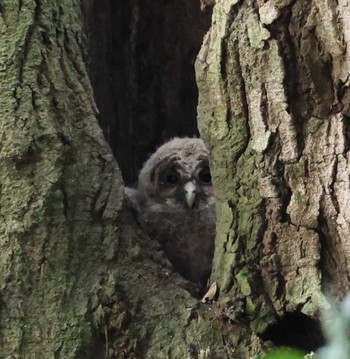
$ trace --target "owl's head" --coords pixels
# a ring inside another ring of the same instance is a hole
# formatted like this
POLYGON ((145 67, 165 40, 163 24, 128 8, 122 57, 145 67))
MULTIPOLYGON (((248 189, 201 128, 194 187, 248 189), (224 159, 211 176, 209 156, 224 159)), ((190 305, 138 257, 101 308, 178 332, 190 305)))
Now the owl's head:
POLYGON ((208 151, 203 141, 197 138, 175 138, 160 147, 148 160, 145 164, 139 175, 138 184, 138 190, 144 197, 171 205, 182 205, 186 208, 195 208, 201 203, 213 203, 213 191, 209 166, 208 151))

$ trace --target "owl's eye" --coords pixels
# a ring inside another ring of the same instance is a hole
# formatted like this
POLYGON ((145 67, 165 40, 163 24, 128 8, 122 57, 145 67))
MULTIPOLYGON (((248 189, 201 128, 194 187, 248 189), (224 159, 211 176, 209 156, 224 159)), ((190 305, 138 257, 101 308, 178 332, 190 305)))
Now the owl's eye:
POLYGON ((206 168, 204 168, 198 173, 198 177, 201 182, 205 185, 210 185, 211 183, 211 175, 210 170, 207 166, 206 168))
POLYGON ((172 187, 176 186, 180 181, 180 176, 178 172, 172 169, 168 169, 170 170, 165 171, 161 177, 161 183, 167 186, 172 187))
POLYGON ((175 174, 169 174, 166 178, 167 184, 172 185, 176 185, 179 181, 179 176, 175 174))

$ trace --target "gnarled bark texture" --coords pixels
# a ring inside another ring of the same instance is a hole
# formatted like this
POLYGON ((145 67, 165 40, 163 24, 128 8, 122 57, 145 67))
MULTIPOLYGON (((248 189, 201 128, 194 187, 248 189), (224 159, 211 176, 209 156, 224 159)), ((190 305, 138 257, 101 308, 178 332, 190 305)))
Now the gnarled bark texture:
POLYGON ((328 305, 324 293, 342 297, 349 289, 349 247, 350 223, 349 208, 350 192, 348 79, 349 75, 349 31, 347 23, 350 13, 350 6, 344 1, 238 1, 222 0, 214 8, 212 26, 204 41, 196 66, 199 89, 199 126, 201 134, 210 147, 212 155, 211 167, 217 195, 218 224, 216 248, 212 278, 218 281, 221 288, 220 302, 225 303, 243 297, 245 312, 254 331, 263 334, 267 326, 288 313, 303 314, 310 318, 317 318, 319 309, 328 305))

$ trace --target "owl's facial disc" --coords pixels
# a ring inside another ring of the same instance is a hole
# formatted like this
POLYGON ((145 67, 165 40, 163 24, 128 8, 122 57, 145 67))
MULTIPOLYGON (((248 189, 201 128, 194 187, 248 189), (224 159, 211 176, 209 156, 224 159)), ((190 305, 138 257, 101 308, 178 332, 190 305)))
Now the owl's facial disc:
POLYGON ((194 202, 196 198, 197 190, 197 188, 193 181, 190 181, 186 183, 184 187, 185 197, 186 202, 189 208, 192 208, 194 202))

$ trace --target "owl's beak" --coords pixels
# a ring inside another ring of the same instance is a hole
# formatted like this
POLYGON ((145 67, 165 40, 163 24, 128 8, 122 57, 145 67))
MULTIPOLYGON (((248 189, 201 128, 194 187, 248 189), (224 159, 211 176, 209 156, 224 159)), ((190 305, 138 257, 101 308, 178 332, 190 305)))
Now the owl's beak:
POLYGON ((186 183, 184 187, 185 195, 185 199, 187 204, 189 208, 192 208, 194 202, 196 198, 196 194, 197 190, 196 185, 191 181, 190 181, 186 183))

